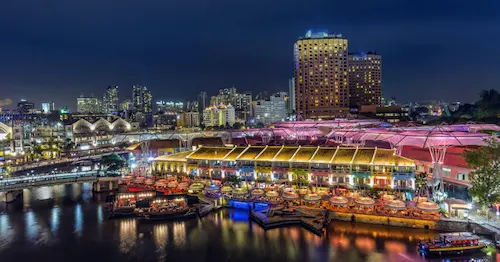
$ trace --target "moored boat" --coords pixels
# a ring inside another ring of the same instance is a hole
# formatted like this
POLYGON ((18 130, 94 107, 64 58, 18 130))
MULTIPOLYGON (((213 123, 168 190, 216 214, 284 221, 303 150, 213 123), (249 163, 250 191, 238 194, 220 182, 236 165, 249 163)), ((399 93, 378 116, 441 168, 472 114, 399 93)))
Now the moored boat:
POLYGON ((181 219, 194 218, 197 214, 196 209, 188 206, 186 199, 182 198, 178 198, 171 200, 159 198, 152 201, 149 208, 136 209, 135 213, 141 220, 146 221, 155 221, 168 220, 181 219))
POLYGON ((418 247, 419 252, 427 256, 454 255, 459 255, 463 254, 476 252, 487 246, 483 243, 481 243, 477 235, 467 232, 457 232, 453 233, 445 233, 439 234, 439 238, 427 241, 421 242, 418 247))

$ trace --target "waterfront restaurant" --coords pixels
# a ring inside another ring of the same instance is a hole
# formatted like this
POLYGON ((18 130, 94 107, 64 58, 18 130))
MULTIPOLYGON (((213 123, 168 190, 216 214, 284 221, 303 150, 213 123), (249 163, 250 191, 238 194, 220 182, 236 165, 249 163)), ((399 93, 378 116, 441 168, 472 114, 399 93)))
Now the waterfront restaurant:
POLYGON ((200 147, 195 150, 157 157, 153 162, 152 167, 153 173, 157 176, 187 174, 202 178, 220 180, 228 176, 236 176, 243 180, 265 182, 285 182, 300 179, 307 179, 311 185, 328 186, 339 185, 349 187, 359 186, 408 190, 415 190, 415 165, 413 161, 395 154, 395 150, 389 149, 362 147, 336 147, 302 146, 234 146, 232 147, 200 147))

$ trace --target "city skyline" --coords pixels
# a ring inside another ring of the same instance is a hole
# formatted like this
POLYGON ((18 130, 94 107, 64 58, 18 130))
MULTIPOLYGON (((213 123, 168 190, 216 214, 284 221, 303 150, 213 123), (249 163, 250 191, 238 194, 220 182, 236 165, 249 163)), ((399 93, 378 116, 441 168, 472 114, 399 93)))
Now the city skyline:
POLYGON ((235 85, 238 89, 256 92, 264 90, 275 92, 287 90, 288 80, 293 74, 293 43, 308 30, 320 28, 332 33, 341 33, 350 41, 349 51, 375 51, 384 58, 383 97, 395 96, 401 102, 446 98, 451 101, 456 100, 472 102, 478 98, 478 90, 498 88, 500 80, 492 78, 500 68, 497 62, 500 22, 496 3, 480 3, 471 8, 467 2, 455 2, 425 3, 411 8, 397 1, 357 4, 314 1, 310 3, 287 2, 288 12, 282 12, 280 3, 269 4, 263 9, 255 5, 240 3, 199 3, 191 10, 191 4, 180 4, 171 9, 169 4, 150 5, 125 1, 113 19, 105 19, 113 9, 111 4, 91 2, 81 5, 74 3, 42 6, 35 4, 30 7, 33 12, 22 24, 15 21, 23 10, 17 2, 6 3, 0 12, 0 33, 5 37, 0 46, 0 54, 3 58, 0 67, 0 88, 3 99, 11 99, 14 104, 22 98, 39 104, 49 99, 59 105, 73 107, 67 101, 82 93, 102 94, 108 85, 116 85, 127 89, 136 84, 148 86, 156 98, 192 100, 201 90, 213 95, 217 90, 235 85), (344 12, 332 16, 336 9, 344 12), (93 17, 94 22, 89 23, 86 17, 93 17), (300 11, 300 20, 294 14, 300 11))

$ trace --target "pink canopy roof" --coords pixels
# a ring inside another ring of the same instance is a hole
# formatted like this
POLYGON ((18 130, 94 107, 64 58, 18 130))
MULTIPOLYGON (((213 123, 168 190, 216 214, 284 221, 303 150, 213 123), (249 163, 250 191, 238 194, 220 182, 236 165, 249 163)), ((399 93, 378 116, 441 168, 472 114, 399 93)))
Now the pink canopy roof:
POLYGON ((444 146, 468 146, 472 145, 481 146, 486 144, 485 140, 491 137, 490 135, 479 133, 458 132, 452 131, 448 132, 440 130, 418 130, 370 129, 366 129, 364 130, 336 130, 331 133, 330 136, 340 136, 352 141, 365 141, 369 140, 378 141, 384 141, 390 143, 393 147, 408 145, 421 147, 444 146))

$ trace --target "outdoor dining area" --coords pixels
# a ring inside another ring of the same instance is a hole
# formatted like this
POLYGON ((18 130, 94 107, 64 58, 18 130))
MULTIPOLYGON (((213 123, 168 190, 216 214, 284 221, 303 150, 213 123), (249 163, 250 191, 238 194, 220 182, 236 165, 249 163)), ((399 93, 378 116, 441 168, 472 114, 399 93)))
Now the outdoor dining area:
POLYGON ((329 201, 325 201, 322 206, 334 212, 338 212, 358 214, 374 215, 388 217, 395 217, 419 219, 432 220, 440 220, 440 208, 438 204, 430 201, 425 197, 416 197, 410 201, 403 201, 393 194, 383 194, 376 198, 375 199, 368 196, 363 196, 356 192, 349 192, 342 195, 337 195, 330 198, 329 201))

